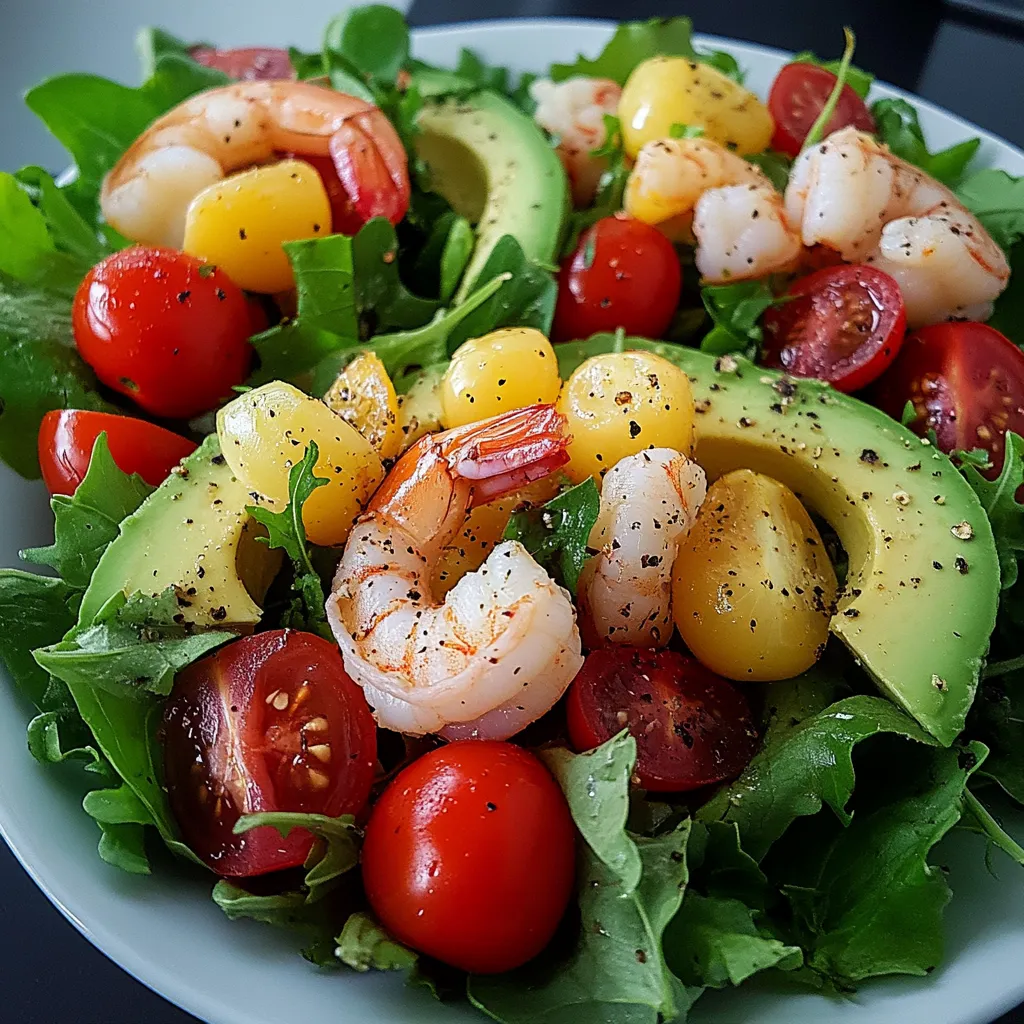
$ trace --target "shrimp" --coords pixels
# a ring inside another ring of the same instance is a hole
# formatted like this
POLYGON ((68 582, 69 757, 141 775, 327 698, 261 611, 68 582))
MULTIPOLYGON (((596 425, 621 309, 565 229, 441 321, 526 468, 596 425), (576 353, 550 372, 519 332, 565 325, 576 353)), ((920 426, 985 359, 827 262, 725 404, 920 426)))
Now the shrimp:
POLYGON ((559 699, 582 664, 581 644, 570 594, 556 584, 517 541, 498 543, 478 570, 468 574, 439 602, 430 590, 435 561, 461 527, 469 509, 546 476, 567 462, 565 418, 551 406, 537 405, 421 439, 402 456, 351 531, 325 608, 349 674, 363 689, 380 726, 408 734, 440 733, 444 738, 508 738, 547 711, 559 699))
POLYGON ((691 528, 708 489, 705 473, 694 461, 672 449, 655 448, 625 457, 609 470, 603 480, 599 515, 589 537, 589 546, 599 552, 584 568, 579 587, 581 605, 588 611, 599 637, 612 642, 655 647, 667 644, 673 633, 671 602, 673 566, 678 545, 691 528))
POLYGON ((365 221, 380 215, 397 224, 409 206, 410 186, 405 149, 393 125, 374 104, 312 83, 280 80, 239 82, 203 92, 187 100, 158 119, 127 150, 103 182, 100 200, 104 217, 116 230, 136 241, 179 248, 183 244, 187 209, 197 193, 235 172, 270 162, 284 153, 312 157, 331 157, 343 188, 357 215, 365 221))
POLYGON ((785 196, 788 220, 800 229, 804 246, 823 244, 839 252, 846 261, 868 262, 896 278, 903 295, 910 328, 954 318, 985 319, 991 312, 991 303, 1007 285, 1010 271, 1004 253, 978 221, 943 184, 893 154, 870 135, 850 127, 839 130, 804 153, 795 162, 785 196))
POLYGON ((624 200, 626 211, 646 223, 655 225, 675 241, 697 241, 696 264, 704 278, 711 283, 760 277, 790 268, 801 254, 799 234, 790 228, 783 205, 783 198, 760 169, 711 139, 663 139, 643 145, 627 185, 624 200))
POLYGON ((534 116, 535 121, 558 140, 557 152, 570 181, 574 202, 577 207, 589 206, 594 198, 602 175, 607 166, 606 158, 592 156, 592 151, 601 147, 606 141, 605 115, 616 115, 622 90, 613 80, 577 76, 557 84, 548 79, 538 79, 531 84, 529 93, 537 104, 534 116))

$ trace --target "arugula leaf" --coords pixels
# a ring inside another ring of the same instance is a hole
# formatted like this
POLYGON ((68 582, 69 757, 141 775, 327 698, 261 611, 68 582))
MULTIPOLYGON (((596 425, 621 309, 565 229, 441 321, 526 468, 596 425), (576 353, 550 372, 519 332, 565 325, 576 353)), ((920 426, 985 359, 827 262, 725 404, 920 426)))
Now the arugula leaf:
POLYGON ((657 838, 633 837, 623 831, 624 818, 618 812, 609 820, 593 813, 594 800, 619 809, 628 802, 629 779, 635 760, 635 741, 624 732, 588 755, 575 755, 563 750, 547 751, 547 762, 565 792, 574 820, 585 838, 576 879, 580 922, 573 949, 563 958, 554 949, 518 970, 499 976, 471 976, 467 985, 470 1002, 496 1020, 511 1024, 597 1020, 611 1024, 653 1024, 685 1013, 696 996, 669 973, 662 951, 662 934, 679 907, 687 880, 686 850, 689 821, 657 838), (622 858, 617 851, 625 844, 635 845, 635 855, 622 858))
MULTIPOLYGON (((865 99, 874 81, 874 75, 851 64, 847 70, 846 77, 846 83, 861 99, 865 99)), ((823 61, 809 51, 803 51, 791 58, 791 63, 804 63, 813 64, 824 68, 833 74, 838 76, 841 64, 841 60, 823 61)))
POLYGON ((153 489, 138 476, 125 474, 115 463, 110 453, 105 433, 100 433, 95 443, 86 475, 73 496, 57 495, 50 500, 54 516, 54 544, 44 548, 29 549, 21 553, 25 561, 53 567, 70 588, 85 589, 106 546, 118 535, 120 522, 138 508, 153 489))
POLYGON ((701 288, 701 297, 705 307, 713 322, 713 327, 702 340, 700 346, 702 351, 718 355, 736 352, 750 353, 751 349, 756 353, 763 339, 762 330, 758 322, 763 314, 776 300, 769 285, 763 280, 757 280, 725 285, 709 286, 701 288))
POLYGON ((836 81, 822 109, 812 125, 802 144, 801 151, 805 150, 817 144, 821 139, 834 114, 848 75, 855 46, 855 37, 853 31, 848 27, 844 27, 844 34, 846 42, 843 54, 835 73, 836 81))
POLYGON ((325 33, 325 52, 332 56, 340 55, 368 82, 393 84, 409 56, 410 42, 409 29, 401 12, 387 5, 369 4, 352 8, 337 16, 329 24, 325 33))
POLYGON ((151 77, 155 71, 157 60, 166 53, 190 58, 191 45, 159 27, 142 27, 135 36, 134 47, 139 58, 143 80, 151 77))
POLYGON ((452 299, 471 257, 475 244, 475 234, 469 221, 449 210, 436 221, 414 264, 414 272, 417 283, 424 285, 423 291, 438 294, 441 302, 446 303, 452 299))
POLYGON ((767 150, 761 153, 746 155, 744 159, 760 168, 779 191, 784 193, 788 183, 793 160, 785 154, 772 150, 767 150))
POLYGON ((0 574, 0 659, 16 685, 37 708, 44 709, 49 676, 34 660, 31 653, 35 648, 57 643, 73 627, 77 614, 78 595, 61 579, 46 577, 13 569, 1 569, 0 574))
POLYGON ((588 547, 590 533, 598 517, 600 506, 600 495, 592 477, 564 491, 538 508, 516 512, 511 516, 503 534, 503 540, 516 540, 523 544, 532 556, 575 596, 580 573, 593 552, 588 547))
POLYGON ((157 57, 153 75, 144 82, 139 91, 148 98, 160 113, 170 110, 198 92, 230 84, 234 80, 223 71, 200 64, 189 55, 167 52, 157 57))
POLYGON ((1007 253, 1010 265, 1010 278, 1006 288, 996 299, 993 306, 993 312, 987 323, 1012 341, 1019 347, 1024 347, 1024 243, 1018 242, 1007 253))
POLYGON ((1014 178, 1005 171, 992 169, 978 170, 957 187, 957 195, 967 208, 976 215, 986 229, 1000 246, 1009 251, 1014 244, 1024 237, 1024 177, 1014 178))
POLYGON ((395 940, 372 918, 367 913, 357 912, 350 915, 337 939, 336 957, 356 971, 363 972, 370 970, 412 970, 418 963, 419 955, 395 940))
POLYGON ((467 288, 464 282, 461 291, 472 295, 501 274, 508 283, 474 310, 447 336, 448 354, 469 338, 480 337, 500 327, 534 327, 547 336, 550 332, 557 292, 557 285, 551 271, 527 258, 517 240, 512 235, 504 235, 495 245, 472 285, 467 288))
POLYGON ((322 52, 306 53, 294 47, 289 47, 289 58, 297 79, 301 81, 306 81, 312 78, 317 78, 329 73, 324 65, 324 60, 322 52))
POLYGON ((878 136, 896 155, 921 168, 934 178, 952 187, 960 181, 980 145, 980 138, 970 139, 933 154, 927 149, 916 108, 903 99, 886 99, 877 100, 872 106, 871 111, 876 123, 878 136))
POLYGON ((102 860, 112 866, 129 873, 147 875, 151 873, 148 857, 145 850, 145 829, 141 824, 101 824, 101 837, 98 844, 98 852, 102 860))
POLYGON ((1001 589, 1005 592, 1017 584, 1019 561, 1024 554, 1024 506, 1016 501, 1017 490, 1024 482, 1024 439, 1011 431, 1006 434, 1004 461, 999 477, 994 481, 987 480, 972 463, 966 462, 959 468, 978 496, 992 526, 1000 567, 1001 589))
POLYGON ((1019 804, 1024 805, 1024 675, 1017 671, 1003 678, 987 678, 981 683, 977 697, 971 711, 967 731, 969 735, 982 741, 991 749, 980 771, 980 775, 997 783, 1005 793, 1019 804))
POLYGON ((816 814, 826 803, 841 821, 847 824, 852 816, 846 807, 854 790, 853 749, 863 740, 881 733, 890 733, 932 747, 937 742, 902 711, 881 697, 855 696, 840 701, 789 730, 772 743, 766 743, 737 781, 721 790, 696 812, 696 818, 702 822, 723 821, 737 824, 744 850, 760 862, 773 844, 798 817, 816 814))
MULTIPOLYGON (((988 841, 990 846, 1001 850, 1020 866, 1024 866, 1024 848, 1013 839, 1003 828, 993 815, 969 789, 965 787, 962 796, 962 812, 961 825, 968 830, 984 836, 988 841)), ((983 744, 976 745, 982 752, 986 749, 983 744)))
POLYGON ((28 750, 36 760, 45 764, 57 764, 81 762, 84 771, 99 775, 104 779, 111 782, 115 780, 114 772, 103 756, 91 742, 92 737, 75 711, 66 709, 40 713, 29 722, 27 732, 28 750), (65 726, 75 736, 70 742, 78 745, 69 745, 63 732, 65 726))
POLYGON ((573 64, 554 63, 549 74, 556 83, 574 76, 588 76, 611 79, 623 86, 635 67, 647 59, 657 56, 679 56, 710 64, 739 82, 743 79, 735 59, 730 55, 719 51, 704 53, 695 49, 692 38, 692 21, 685 16, 665 19, 653 18, 646 21, 632 21, 619 23, 613 36, 596 59, 590 59, 580 54, 573 64))
POLYGON ((691 889, 686 894, 681 908, 665 933, 666 958, 670 968, 686 985, 716 988, 740 984, 755 973, 775 967, 786 972, 803 966, 803 953, 799 947, 787 945, 757 927, 755 911, 737 899, 700 895, 691 889))
POLYGON ((319 454, 317 443, 311 439, 302 459, 290 468, 288 482, 289 498, 287 507, 279 513, 263 507, 249 506, 246 511, 267 529, 267 538, 257 538, 271 547, 283 549, 292 562, 294 570, 293 591, 295 598, 286 624, 316 632, 328 639, 332 636, 324 611, 325 597, 321 579, 311 561, 302 514, 304 504, 316 489, 329 483, 327 477, 317 477, 314 473, 319 454))
POLYGON ((818 857, 814 875, 802 886, 802 918, 810 928, 808 966, 842 988, 870 977, 891 974, 925 974, 942 960, 942 914, 951 894, 941 870, 926 860, 933 846, 960 820, 966 783, 987 752, 979 743, 964 749, 919 748, 914 758, 901 762, 899 773, 885 772, 875 806, 859 806, 857 814, 818 857))

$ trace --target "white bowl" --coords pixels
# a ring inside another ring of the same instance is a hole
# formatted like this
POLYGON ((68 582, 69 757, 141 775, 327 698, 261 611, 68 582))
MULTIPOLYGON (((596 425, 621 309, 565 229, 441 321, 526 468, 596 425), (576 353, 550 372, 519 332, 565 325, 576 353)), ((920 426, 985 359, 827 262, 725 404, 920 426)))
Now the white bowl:
MULTIPOLYGON (((59 771, 38 765, 26 751, 24 726, 31 712, 9 686, 0 686, 0 831, 33 879, 83 935, 139 980, 210 1024, 268 1024, 312 1020, 351 1024, 375 1021, 403 1024, 484 1020, 467 1007, 440 1006, 422 991, 405 988, 397 976, 316 971, 297 955, 292 936, 253 922, 229 922, 209 898, 210 882, 177 866, 158 864, 153 877, 130 876, 105 865, 96 854, 97 828, 80 807, 81 793, 62 783, 59 771)), ((753 988, 708 995, 697 1004, 693 1019, 788 1024, 799 1021, 868 1024, 932 1020, 960 1024, 989 1021, 1024 998, 1024 872, 994 853, 998 880, 986 871, 983 841, 961 833, 943 842, 933 859, 949 868, 954 898, 946 916, 947 964, 926 979, 899 979, 866 985, 854 999, 838 1001, 811 994, 780 995, 753 988)), ((609 23, 573 20, 523 20, 416 31, 416 54, 430 62, 453 63, 461 46, 471 47, 490 62, 541 72, 553 61, 571 59, 577 50, 596 54, 612 31, 609 23)), ((0 466, 0 505, 4 510, 0 565, 18 565, 18 549, 50 540, 50 521, 41 484, 28 484, 0 466)), ((923 101, 915 100, 930 147, 937 149, 976 134, 983 138, 978 162, 1024 175, 1024 154, 991 135, 923 101)), ((748 72, 748 85, 763 96, 786 56, 779 51, 707 37, 698 42, 732 51, 748 72)), ((1024 839, 1024 817, 1016 816, 1009 824, 1018 839, 1024 839)), ((876 85, 876 95, 906 96, 897 90, 876 85)))

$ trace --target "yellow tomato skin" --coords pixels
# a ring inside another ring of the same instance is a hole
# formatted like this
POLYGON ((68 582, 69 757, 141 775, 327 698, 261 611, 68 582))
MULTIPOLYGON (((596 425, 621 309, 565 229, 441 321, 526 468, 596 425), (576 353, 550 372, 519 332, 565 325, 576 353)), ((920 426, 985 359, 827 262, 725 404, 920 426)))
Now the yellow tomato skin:
POLYGON ((492 549, 501 539, 513 511, 524 504, 539 505, 553 498, 559 491, 557 474, 533 483, 512 494, 477 507, 471 510, 458 534, 442 552, 434 571, 433 589, 436 596, 443 596, 456 585, 463 576, 478 569, 492 549))
POLYGON ((234 175, 203 190, 192 201, 187 212, 183 250, 188 253, 220 267, 240 288, 261 293, 281 292, 294 287, 294 276, 282 242, 329 235, 331 231, 331 212, 329 200, 321 177, 311 165, 300 160, 291 159, 234 175))
POLYGON ((394 459, 401 449, 403 437, 398 418, 398 399, 392 382, 381 360, 374 353, 362 353, 353 360, 337 378, 324 397, 325 404, 367 439, 382 460, 394 459))
POLYGON ((674 565, 673 616, 682 638, 698 660, 716 673, 735 680, 773 681, 795 677, 815 663, 826 643, 837 592, 837 580, 818 531, 800 501, 788 487, 768 477, 743 468, 724 475, 711 486, 692 530, 681 546, 674 565))
POLYGON ((690 455, 694 444, 694 403, 688 378, 678 367, 656 354, 638 351, 606 354, 589 358, 577 368, 563 388, 556 407, 568 418, 567 432, 573 437, 568 449, 569 462, 563 470, 575 484, 591 476, 603 477, 604 473, 623 458, 649 448, 665 447, 690 455))
POLYGON ((624 147, 628 155, 635 159, 644 143, 670 138, 673 124, 703 128, 706 136, 741 154, 761 152, 768 146, 774 131, 774 123, 768 108, 751 92, 712 66, 680 57, 655 57, 637 65, 624 86, 618 110, 624 147))
POLYGON ((465 342, 455 352, 441 384, 442 422, 445 427, 457 427, 537 403, 553 403, 557 398, 561 384, 554 349, 546 337, 533 328, 504 328, 465 342))
POLYGON ((240 396, 218 411, 217 428, 222 452, 233 472, 256 497, 255 503, 280 511, 288 506, 288 472, 304 455, 310 441, 317 443, 319 454, 313 475, 327 479, 327 484, 316 488, 303 506, 303 521, 309 541, 327 547, 345 542, 352 524, 384 477, 381 460, 365 437, 322 404, 286 382, 274 381, 240 396))
POLYGON ((444 376, 438 369, 423 369, 419 374, 412 385, 404 394, 398 396, 398 424, 402 436, 401 450, 405 450, 426 434, 439 431, 442 427, 441 384, 444 376))

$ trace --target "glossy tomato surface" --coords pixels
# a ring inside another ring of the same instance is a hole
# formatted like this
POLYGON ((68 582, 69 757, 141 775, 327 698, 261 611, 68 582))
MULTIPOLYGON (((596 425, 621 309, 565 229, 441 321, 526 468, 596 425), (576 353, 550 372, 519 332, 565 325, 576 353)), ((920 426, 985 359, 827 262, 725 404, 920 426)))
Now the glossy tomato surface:
POLYGON ((512 969, 538 954, 551 938, 571 896, 574 873, 574 827, 561 789, 541 762, 525 750, 505 742, 471 740, 452 743, 426 754, 399 774, 374 806, 362 850, 363 880, 372 908, 392 934, 412 947, 462 969, 479 973, 494 973, 512 969))
POLYGON ((821 378, 846 393, 859 390, 880 376, 897 356, 906 330, 905 306, 898 284, 890 275, 865 264, 826 267, 795 281, 782 301, 764 314, 762 362, 768 366, 780 368, 795 376, 821 378))
POLYGON ((196 449, 195 443, 159 426, 131 417, 92 411, 67 409, 51 411, 43 417, 38 437, 38 454, 43 479, 51 494, 73 494, 86 475, 94 446, 99 433, 105 433, 109 450, 116 465, 125 473, 139 475, 151 486, 159 486, 176 464, 196 449))
POLYGON ((332 156, 314 156, 303 154, 290 154, 313 166, 319 174, 323 182, 330 202, 332 219, 332 232, 354 236, 365 222, 363 217, 358 213, 341 180, 332 156))
POLYGON ((211 409, 248 375, 252 352, 248 342, 254 317, 243 292, 218 269, 176 250, 135 245, 106 258, 90 270, 79 287, 73 307, 73 332, 80 353, 104 384, 129 397, 151 415, 175 419, 187 418, 211 409))
POLYGON ((273 630, 237 640, 179 673, 166 706, 163 727, 166 783, 173 811, 188 845, 219 875, 247 877, 302 864, 314 840, 305 830, 294 830, 284 840, 274 828, 260 827, 238 836, 232 830, 240 815, 266 811, 314 812, 334 816, 359 813, 368 800, 376 763, 376 731, 371 712, 359 687, 347 676, 337 646, 315 635, 291 630, 273 630))
POLYGON ((679 260, 671 242, 655 228, 622 214, 602 219, 584 232, 574 253, 562 266, 552 333, 554 341, 584 339, 597 332, 611 332, 621 327, 628 334, 656 339, 661 337, 669 326, 678 304, 681 286, 681 270, 679 260))
POLYGON ((973 321, 930 325, 909 334, 895 363, 879 382, 874 394, 878 405, 897 420, 901 420, 908 401, 912 403, 916 416, 909 426, 923 436, 933 429, 940 448, 945 452, 983 448, 989 453, 993 466, 985 473, 994 479, 1003 465, 1006 430, 1024 434, 1024 353, 994 328, 973 321))
MULTIPOLYGON (((768 105, 775 123, 775 130, 771 144, 772 148, 793 157, 797 156, 810 130, 822 111, 837 81, 836 76, 826 68, 806 63, 790 63, 783 67, 774 81, 769 94, 768 105)), ((875 132, 875 122, 866 104, 849 85, 844 85, 834 113, 822 134, 823 138, 840 128, 851 126, 866 132, 875 132)))
POLYGON ((592 749, 627 728, 637 741, 636 773, 644 789, 663 792, 684 792, 737 776, 757 751, 758 739, 747 700, 736 686, 711 672, 695 660, 668 649, 650 650, 623 645, 592 652, 570 687, 567 705, 567 721, 573 745, 580 751, 592 749))
POLYGON ((238 48, 221 50, 205 46, 191 47, 190 54, 193 59, 202 65, 222 71, 230 77, 239 80, 261 80, 294 79, 295 73, 287 50, 267 47, 238 48))

